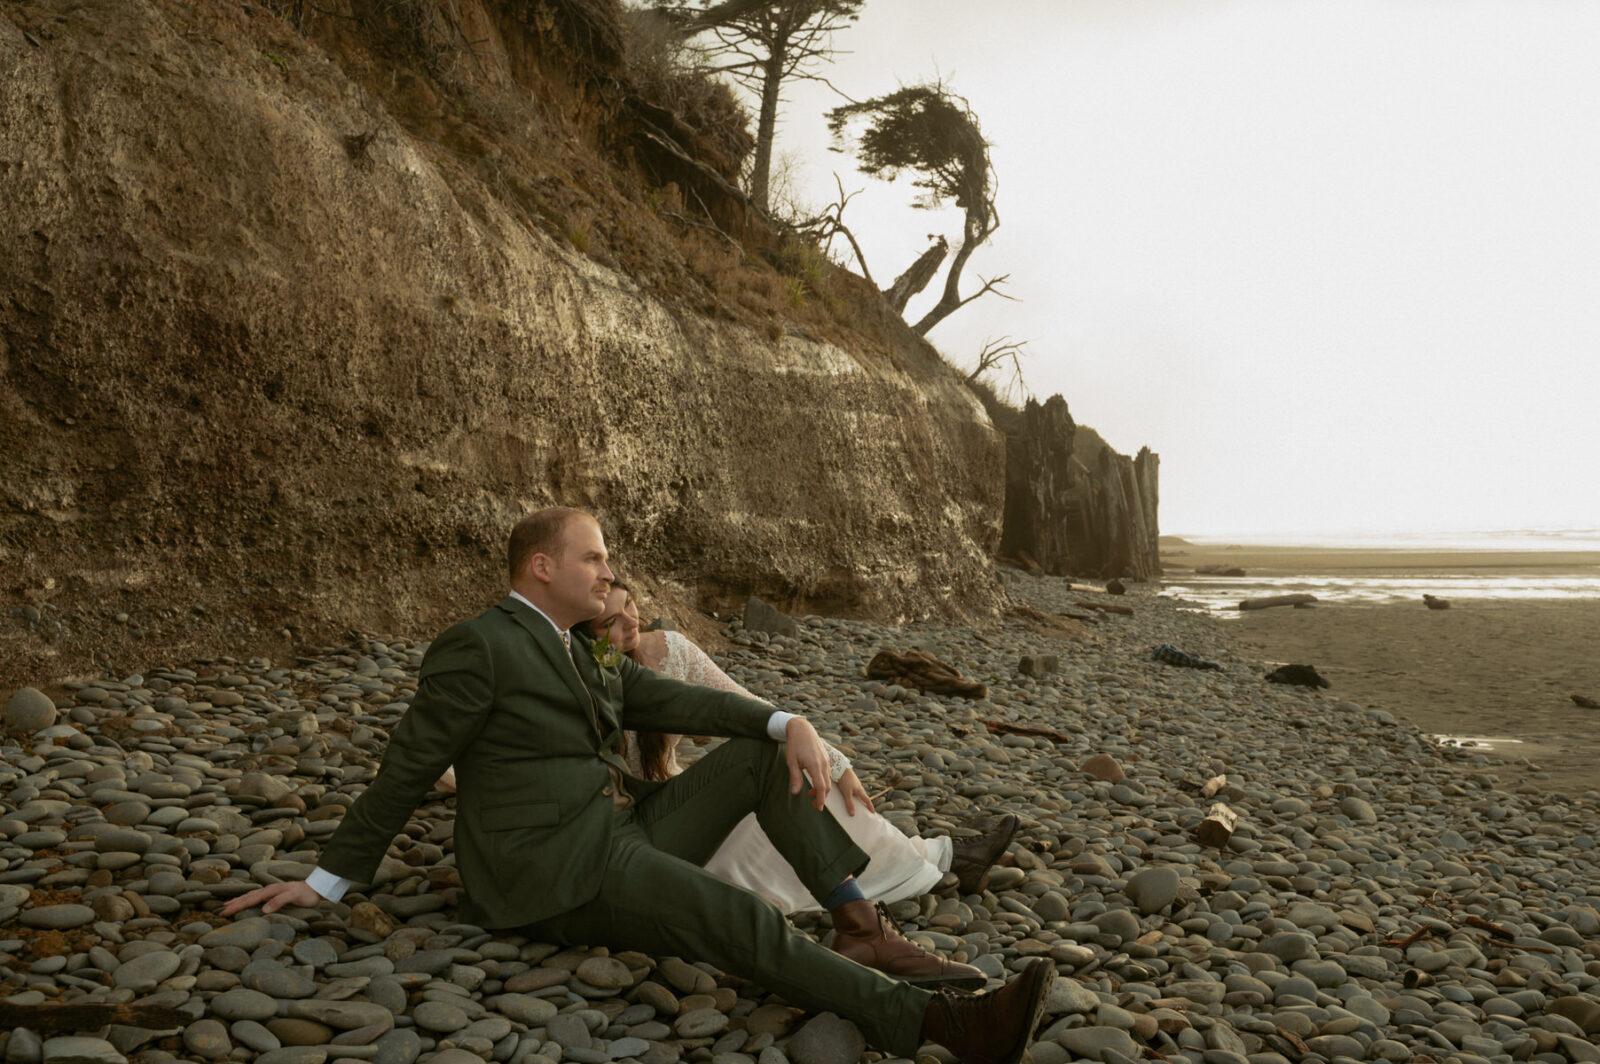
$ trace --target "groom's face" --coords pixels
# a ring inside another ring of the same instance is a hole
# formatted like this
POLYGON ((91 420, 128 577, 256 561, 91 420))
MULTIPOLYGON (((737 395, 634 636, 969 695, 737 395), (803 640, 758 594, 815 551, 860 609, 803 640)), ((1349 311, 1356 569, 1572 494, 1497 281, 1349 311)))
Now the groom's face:
POLYGON ((571 518, 562 534, 562 545, 546 569, 548 576, 548 592, 552 607, 564 615, 552 619, 566 625, 580 623, 599 616, 603 611, 613 576, 607 564, 608 556, 600 529, 596 522, 586 516, 571 518))

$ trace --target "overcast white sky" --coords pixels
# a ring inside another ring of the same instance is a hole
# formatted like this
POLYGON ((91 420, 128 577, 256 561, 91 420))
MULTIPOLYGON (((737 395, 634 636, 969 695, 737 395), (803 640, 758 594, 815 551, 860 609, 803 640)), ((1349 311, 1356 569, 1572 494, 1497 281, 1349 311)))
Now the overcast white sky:
MULTIPOLYGON (((857 99, 940 74, 970 101, 992 143, 1003 227, 967 268, 968 291, 982 274, 1010 273, 1017 304, 986 297, 935 328, 928 338, 962 365, 992 336, 1032 340, 1026 383, 1038 398, 1063 393, 1074 416, 1129 454, 1146 444, 1162 455, 1162 531, 1204 533, 1600 526, 1600 3, 1562 0, 870 0, 829 76, 857 99)), ((959 215, 911 211, 912 189, 873 182, 828 147, 821 112, 839 100, 818 86, 798 86, 786 100, 778 148, 795 156, 815 204, 833 198, 833 170, 861 194, 845 218, 863 241, 876 280, 886 285, 939 231, 959 240, 959 215)))

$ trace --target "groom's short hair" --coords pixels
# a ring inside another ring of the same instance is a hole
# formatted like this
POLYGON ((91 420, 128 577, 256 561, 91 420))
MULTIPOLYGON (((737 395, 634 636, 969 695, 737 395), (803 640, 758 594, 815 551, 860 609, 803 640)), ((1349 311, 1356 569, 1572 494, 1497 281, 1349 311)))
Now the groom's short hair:
POLYGON ((565 530, 569 522, 575 518, 590 516, 574 508, 556 506, 539 510, 520 519, 513 528, 508 539, 507 558, 509 577, 514 580, 535 554, 555 555, 561 546, 565 530))

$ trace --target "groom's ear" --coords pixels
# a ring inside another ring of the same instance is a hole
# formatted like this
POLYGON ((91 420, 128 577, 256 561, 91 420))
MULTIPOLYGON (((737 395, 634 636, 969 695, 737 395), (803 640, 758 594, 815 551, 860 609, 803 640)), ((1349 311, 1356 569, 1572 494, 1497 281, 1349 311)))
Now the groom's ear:
POLYGON ((547 584, 552 580, 554 563, 550 556, 544 553, 536 552, 530 557, 526 571, 531 578, 547 584))

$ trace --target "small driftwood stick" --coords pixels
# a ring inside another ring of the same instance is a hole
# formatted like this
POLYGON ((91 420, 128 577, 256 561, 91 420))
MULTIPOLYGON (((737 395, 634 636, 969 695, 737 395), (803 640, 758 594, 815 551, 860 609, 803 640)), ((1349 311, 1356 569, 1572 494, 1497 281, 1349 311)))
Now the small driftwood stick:
POLYGON ((1224 803, 1219 802, 1211 806, 1206 816, 1196 828, 1195 835, 1203 844, 1213 846, 1220 850, 1226 846, 1237 826, 1239 816, 1224 803))
POLYGON ((1076 600, 1076 605, 1099 612, 1130 616, 1135 614, 1134 608, 1129 606, 1099 603, 1083 600, 1076 600))
POLYGON ((1300 1054, 1307 1054, 1309 1050, 1304 1041, 1295 1033, 1280 1026, 1275 1026, 1275 1033, 1282 1038, 1300 1054))
POLYGON ((1413 932, 1401 939, 1390 939, 1384 940, 1379 944, 1403 949, 1408 947, 1423 938, 1433 933, 1432 929, 1425 924, 1416 928, 1413 932))
POLYGON ((1554 954, 1560 951, 1554 948, 1542 946, 1522 945, 1511 942, 1502 941, 1491 936, 1484 939, 1485 944, 1492 945, 1500 948, 1547 954, 1554 954))
POLYGON ((1515 938, 1514 933, 1503 927, 1473 914, 1467 914, 1461 919, 1466 925, 1489 932, 1494 937, 1509 941, 1515 938))
POLYGON ((990 720, 982 720, 981 722, 991 734, 1013 734, 1017 735, 1045 737, 1059 743, 1069 743, 1073 741, 1070 737, 1060 732, 1043 728, 1011 724, 1006 722, 990 720))
POLYGON ((1227 777, 1224 773, 1213 777, 1204 784, 1200 791, 1201 798, 1211 798, 1221 790, 1227 783, 1227 777))
POLYGON ((1238 610, 1256 610, 1282 606, 1296 606, 1313 604, 1318 601, 1314 595, 1299 593, 1264 597, 1241 601, 1238 606, 1238 610))

